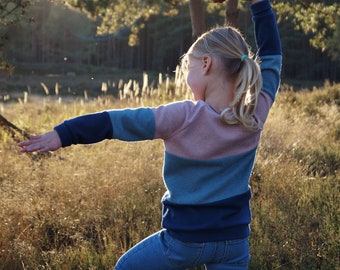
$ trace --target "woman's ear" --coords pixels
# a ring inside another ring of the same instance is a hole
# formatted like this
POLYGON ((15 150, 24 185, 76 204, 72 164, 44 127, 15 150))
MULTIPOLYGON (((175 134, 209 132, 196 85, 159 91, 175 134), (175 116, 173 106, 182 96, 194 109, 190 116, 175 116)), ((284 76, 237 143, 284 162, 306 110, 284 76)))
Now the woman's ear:
POLYGON ((203 55, 202 62, 202 68, 204 75, 208 74, 208 73, 210 70, 212 64, 212 60, 211 56, 207 55, 205 55, 204 57, 203 55))

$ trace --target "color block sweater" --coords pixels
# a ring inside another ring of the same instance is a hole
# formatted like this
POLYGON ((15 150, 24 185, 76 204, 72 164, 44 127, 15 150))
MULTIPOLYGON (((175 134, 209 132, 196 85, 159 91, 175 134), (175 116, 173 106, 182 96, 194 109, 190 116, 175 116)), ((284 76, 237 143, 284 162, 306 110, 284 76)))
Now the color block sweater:
MULTIPOLYGON (((261 133, 261 131, 250 131, 239 125, 228 125, 222 122, 219 114, 203 101, 194 102, 189 100, 185 100, 156 107, 116 110, 110 110, 77 117, 66 121, 55 128, 61 139, 63 148, 72 144, 91 144, 107 139, 117 139, 125 141, 137 141, 159 139, 163 140, 165 152, 164 157, 163 178, 167 190, 162 199, 162 226, 167 229, 172 236, 183 241, 194 242, 229 240, 244 238, 248 236, 250 232, 249 226, 251 219, 250 203, 251 193, 249 182, 261 133)), ((255 36, 261 62, 261 68, 263 79, 263 87, 255 113, 256 117, 264 123, 275 98, 280 79, 281 59, 281 45, 275 17, 269 1, 265 0, 251 6, 255 28, 255 36)))

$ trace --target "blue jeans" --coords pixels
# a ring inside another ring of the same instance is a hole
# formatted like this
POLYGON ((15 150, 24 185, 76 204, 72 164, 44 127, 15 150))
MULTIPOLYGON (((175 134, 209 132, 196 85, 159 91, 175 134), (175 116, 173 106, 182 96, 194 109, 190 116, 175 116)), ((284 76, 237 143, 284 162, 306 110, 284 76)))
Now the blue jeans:
POLYGON ((170 236, 167 230, 162 230, 145 239, 129 250, 119 259, 114 270, 183 270, 197 266, 205 265, 207 270, 226 270, 247 269, 250 257, 249 252, 249 243, 248 238, 237 240, 213 242, 195 243, 190 243, 182 242, 170 236))

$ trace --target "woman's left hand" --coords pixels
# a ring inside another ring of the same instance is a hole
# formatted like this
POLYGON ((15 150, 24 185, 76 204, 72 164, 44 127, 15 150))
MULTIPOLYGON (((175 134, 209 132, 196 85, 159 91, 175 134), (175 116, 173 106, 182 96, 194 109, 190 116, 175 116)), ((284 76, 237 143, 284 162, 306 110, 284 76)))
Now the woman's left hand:
POLYGON ((36 151, 41 152, 54 151, 60 148, 62 145, 60 138, 57 132, 56 131, 52 131, 46 133, 42 135, 30 135, 30 139, 29 140, 18 143, 18 146, 21 147, 20 153, 21 152, 34 152, 36 151))

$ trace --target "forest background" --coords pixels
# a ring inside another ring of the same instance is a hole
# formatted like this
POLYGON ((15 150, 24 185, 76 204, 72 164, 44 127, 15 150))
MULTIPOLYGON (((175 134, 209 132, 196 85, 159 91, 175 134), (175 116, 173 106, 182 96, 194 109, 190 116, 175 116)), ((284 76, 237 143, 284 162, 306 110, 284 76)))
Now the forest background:
MULTIPOLYGON (((96 0, 92 1, 82 0, 48 0, 3 0, 0 5, 0 56, 2 69, 9 74, 69 74, 87 74, 95 70, 106 71, 113 74, 119 70, 133 70, 168 73, 170 75, 178 64, 180 56, 188 49, 193 39, 193 29, 195 25, 191 11, 195 10, 202 13, 195 17, 197 23, 201 25, 201 32, 214 26, 224 24, 228 15, 234 16, 236 26, 240 28, 250 44, 255 48, 253 38, 253 27, 247 1, 230 0, 221 4, 206 0, 180 1, 176 0, 148 1, 139 0, 121 1, 96 0), (238 9, 228 11, 235 3, 238 9)), ((313 1, 309 0, 299 1, 293 0, 283 1, 271 0, 276 11, 282 40, 284 62, 282 76, 283 80, 297 86, 321 85, 326 79, 332 82, 340 80, 340 4, 335 0, 313 1)))

